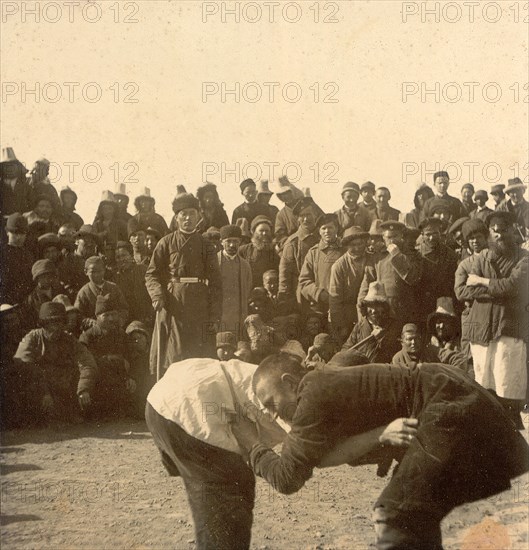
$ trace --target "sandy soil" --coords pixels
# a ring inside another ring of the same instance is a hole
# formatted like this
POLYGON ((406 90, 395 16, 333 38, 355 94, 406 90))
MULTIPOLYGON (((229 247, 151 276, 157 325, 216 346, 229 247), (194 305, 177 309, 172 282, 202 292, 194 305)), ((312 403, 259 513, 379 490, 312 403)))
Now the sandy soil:
MULTIPOLYGON (((50 429, 15 431, 4 434, 1 451, 1 545, 3 550, 39 548, 54 549, 101 549, 106 548, 163 549, 194 549, 193 529, 181 479, 167 477, 144 422, 121 421, 99 425, 92 424, 50 429)), ((376 477, 373 466, 353 468, 343 467, 319 471, 299 494, 287 497, 274 492, 264 481, 258 479, 252 549, 355 549, 374 548, 371 521, 371 505, 387 481, 376 477)), ((512 490, 492 498, 456 509, 443 523, 445 547, 449 549, 476 550, 480 549, 529 549, 529 475, 514 481, 512 490)))

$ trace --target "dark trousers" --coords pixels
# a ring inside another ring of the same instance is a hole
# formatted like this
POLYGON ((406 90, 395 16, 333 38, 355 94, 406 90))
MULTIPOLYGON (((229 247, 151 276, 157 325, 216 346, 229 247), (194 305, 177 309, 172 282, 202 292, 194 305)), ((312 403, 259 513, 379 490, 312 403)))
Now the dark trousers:
POLYGON ((247 550, 250 545, 255 493, 255 478, 253 472, 239 455, 205 443, 191 436, 175 423, 162 417, 147 403, 145 412, 147 425, 161 454, 162 462, 171 476, 181 476, 184 482, 195 526, 196 542, 198 550, 247 550))

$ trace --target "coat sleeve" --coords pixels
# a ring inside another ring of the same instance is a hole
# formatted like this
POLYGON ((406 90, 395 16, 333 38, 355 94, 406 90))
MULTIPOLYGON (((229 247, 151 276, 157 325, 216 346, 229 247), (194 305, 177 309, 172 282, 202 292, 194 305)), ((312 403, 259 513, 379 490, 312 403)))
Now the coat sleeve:
POLYGON ((517 264, 507 278, 489 279, 488 293, 494 298, 514 298, 524 294, 524 290, 527 289, 528 281, 528 265, 529 257, 525 255, 517 264))
POLYGON ((145 281, 146 287, 152 302, 162 300, 165 295, 165 290, 162 285, 162 272, 167 269, 167 265, 169 260, 167 250, 167 246, 163 239, 155 246, 145 277, 145 281))
POLYGON ((208 295, 209 317, 212 322, 220 322, 222 311, 222 279, 216 250, 211 244, 204 239, 204 244, 203 244, 205 256, 206 270, 208 281, 208 295))
POLYGON ((113 288, 113 292, 115 296, 116 303, 118 304, 118 312, 122 320, 124 325, 127 323, 129 316, 129 306, 126 299, 121 290, 116 284, 113 288))
POLYGON ((407 284, 411 286, 415 286, 419 283, 422 276, 422 267, 423 267, 421 259, 418 255, 415 257, 411 257, 406 255, 401 252, 398 252, 390 258, 391 263, 398 276, 407 284))
POLYGON ((81 320, 89 318, 93 318, 93 312, 91 311, 90 302, 88 298, 88 292, 90 291, 87 285, 86 285, 81 288, 77 294, 74 306, 79 310, 80 314, 81 320))
POLYGON ((285 210, 283 209, 279 211, 279 212, 276 218, 274 232, 276 239, 284 238, 289 236, 287 226, 285 219, 285 210))
POLYGON ((85 345, 75 340, 75 359, 80 375, 77 390, 78 395, 85 391, 90 393, 93 392, 97 378, 97 364, 94 358, 85 345))
POLYGON ((344 285, 345 271, 342 267, 339 261, 332 264, 329 287, 329 311, 331 324, 335 327, 341 327, 345 315, 344 308, 344 296, 345 290, 344 285))
POLYGON ((303 264, 299 277, 299 284, 301 293, 307 300, 311 301, 318 302, 320 296, 324 289, 317 286, 315 282, 314 257, 316 253, 316 249, 314 248, 308 252, 303 264))
POLYGON ((26 334, 19 344, 16 352, 13 358, 31 366, 32 372, 35 378, 35 390, 37 394, 49 394, 50 392, 46 379, 42 370, 39 366, 39 360, 42 356, 43 352, 43 344, 36 331, 33 330, 26 334))
POLYGON ((476 258, 470 257, 462 261, 458 266, 455 272, 454 290, 457 300, 461 302, 468 301, 472 301, 476 299, 487 299, 491 296, 483 286, 470 287, 465 285, 471 270, 474 271, 476 267, 476 258))
POLYGON ((292 281, 295 279, 296 271, 295 248, 291 242, 287 242, 284 246, 279 265, 279 274, 278 295, 289 298, 295 298, 295 290, 297 289, 292 288, 292 281))

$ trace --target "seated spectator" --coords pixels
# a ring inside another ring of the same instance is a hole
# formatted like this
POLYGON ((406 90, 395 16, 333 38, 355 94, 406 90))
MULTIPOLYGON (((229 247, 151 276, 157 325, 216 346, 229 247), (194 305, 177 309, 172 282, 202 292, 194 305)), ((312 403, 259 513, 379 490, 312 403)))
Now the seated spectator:
POLYGON ((368 358, 370 363, 390 363, 392 358, 399 348, 400 322, 392 318, 390 312, 390 306, 383 283, 377 281, 370 283, 367 295, 363 299, 360 306, 362 316, 353 329, 347 340, 342 347, 342 351, 354 349, 368 358))
POLYGON ((60 199, 61 205, 59 217, 61 225, 67 224, 71 224, 75 230, 79 230, 84 223, 83 219, 75 212, 75 208, 77 201, 77 194, 69 187, 67 186, 60 190, 60 199))
POLYGON ((360 192, 360 188, 356 182, 348 182, 342 187, 341 196, 344 204, 340 209, 335 212, 340 228, 340 233, 353 226, 359 227, 365 231, 368 231, 373 219, 373 210, 371 212, 358 203, 360 192))
POLYGON ((279 258, 273 247, 272 240, 272 222, 264 216, 256 216, 251 223, 252 241, 246 245, 242 245, 239 250, 240 256, 249 262, 252 272, 252 286, 257 287, 262 284, 263 274, 270 269, 278 269, 279 263, 279 258))
POLYGON ((146 264, 139 264, 135 262, 132 256, 132 251, 129 243, 121 241, 117 243, 115 255, 116 263, 116 269, 114 281, 123 295, 128 306, 128 318, 131 320, 140 321, 150 327, 152 327, 154 322, 154 313, 151 300, 145 285, 145 276, 147 269, 146 264))
POLYGON ((431 337, 431 343, 440 348, 460 351, 460 320, 456 315, 454 309, 453 301, 451 297, 440 297, 437 301, 437 307, 435 311, 428 316, 427 323, 427 327, 428 333, 431 337))
POLYGON ((401 214, 399 210, 393 208, 389 205, 389 201, 391 198, 391 194, 388 188, 384 187, 379 187, 376 191, 375 195, 376 207, 373 213, 376 218, 382 220, 383 222, 392 221, 398 221, 401 214))
POLYGON ((402 349, 393 356, 392 363, 404 366, 412 366, 418 363, 442 363, 451 365, 460 369, 470 375, 467 358, 463 353, 447 348, 440 348, 430 343, 424 345, 419 329, 415 324, 410 323, 403 326, 401 337, 402 349))
POLYGON ((41 305, 39 315, 41 327, 30 331, 21 341, 14 358, 24 364, 30 364, 33 369, 33 386, 32 403, 28 404, 28 413, 36 418, 44 414, 48 418, 64 421, 76 420, 81 412, 85 413, 91 408, 93 393, 97 378, 97 365, 91 353, 71 335, 66 332, 66 312, 62 303, 46 302, 41 305))
POLYGON ((339 350, 337 343, 329 334, 323 333, 319 333, 314 339, 313 345, 308 349, 307 356, 305 363, 307 367, 315 368, 320 365, 324 365, 330 361, 331 359, 339 350))
POLYGON ((469 217, 472 219, 479 219, 485 223, 488 216, 493 210, 486 206, 488 199, 488 194, 486 190, 479 190, 475 192, 474 199, 476 206, 476 208, 470 212, 469 217))
POLYGON ((382 221, 378 219, 374 219, 369 230, 369 236, 366 249, 366 254, 370 257, 372 262, 375 263, 383 257, 386 251, 386 247, 383 236, 383 230, 381 227, 382 221))
POLYGON ((296 340, 287 340, 280 349, 279 352, 289 355, 291 357, 301 364, 304 365, 307 355, 304 350, 300 342, 296 340))
POLYGON ((125 331, 129 339, 128 346, 131 369, 136 383, 135 400, 135 412, 134 416, 141 419, 144 418, 145 405, 147 396, 155 381, 150 370, 149 357, 151 337, 151 333, 145 324, 138 321, 132 321, 127 327, 125 331))
POLYGON ((262 287, 256 287, 251 290, 248 299, 248 306, 247 310, 249 315, 259 315, 263 321, 269 323, 272 319, 273 312, 272 309, 272 305, 264 288, 262 287))
POLYGON ((219 332, 216 336, 216 352, 217 358, 221 361, 227 361, 231 359, 235 358, 235 353, 237 350, 237 341, 234 332, 219 332))
POLYGON ((28 226, 30 227, 34 225, 39 227, 36 236, 37 237, 45 233, 56 233, 60 225, 60 224, 54 217, 52 203, 49 197, 45 195, 35 196, 33 204, 33 209, 23 214, 26 218, 28 222, 28 226))
POLYGON ((320 241, 307 252, 299 278, 299 284, 301 295, 307 300, 310 310, 326 319, 328 315, 329 305, 329 295, 331 271, 332 266, 342 255, 344 251, 338 238, 339 224, 336 214, 325 214, 318 219, 318 227, 320 235, 320 241))
POLYGON ((133 395, 136 390, 136 379, 137 375, 130 367, 135 364, 131 360, 130 339, 121 327, 120 304, 111 296, 111 294, 96 296, 95 311, 96 321, 89 329, 82 333, 79 340, 85 345, 95 358, 98 366, 99 376, 94 398, 96 411, 103 416, 122 416, 127 413, 133 412, 133 395))
POLYGON ((59 294, 53 298, 52 302, 61 303, 65 307, 66 315, 66 332, 77 338, 81 335, 81 319, 79 310, 72 304, 69 298, 66 294, 59 294))
POLYGON ((253 362, 258 363, 268 355, 278 352, 279 348, 286 342, 285 338, 279 334, 271 327, 265 323, 259 314, 250 314, 245 321, 245 328, 249 339, 253 362))
POLYGON ((122 328, 126 325, 129 308, 125 298, 119 287, 114 283, 105 280, 105 266, 101 257, 97 256, 92 256, 85 261, 85 272, 89 280, 78 292, 75 302, 75 306, 79 309, 82 320, 82 327, 84 331, 95 323, 96 315, 96 302, 97 296, 106 295, 110 295, 115 303, 118 310, 122 328))
POLYGON ((232 225, 238 225, 238 219, 246 219, 249 226, 253 221, 256 216, 266 216, 269 211, 268 207, 260 202, 257 201, 257 187, 255 183, 252 179, 246 179, 240 183, 239 188, 244 198, 244 202, 235 208, 232 215, 232 225))
POLYGON ((37 260, 32 267, 32 275, 35 286, 33 290, 27 298, 21 311, 21 319, 26 330, 32 329, 38 327, 39 313, 40 309, 43 303, 51 301, 56 295, 64 293, 64 288, 59 282, 57 269, 53 263, 49 260, 37 260))
POLYGON ((20 304, 27 298, 33 287, 31 271, 33 263, 33 256, 25 245, 28 231, 28 224, 26 219, 19 213, 15 213, 8 216, 5 228, 8 238, 7 243, 3 243, 0 248, 1 271, 0 284, 0 299, 2 303, 15 305, 20 304))

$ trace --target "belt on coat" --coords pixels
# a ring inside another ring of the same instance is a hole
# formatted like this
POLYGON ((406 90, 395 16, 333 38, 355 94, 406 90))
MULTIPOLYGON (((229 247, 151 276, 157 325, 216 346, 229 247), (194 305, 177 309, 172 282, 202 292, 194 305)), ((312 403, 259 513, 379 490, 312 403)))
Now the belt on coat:
POLYGON ((173 277, 171 280, 176 283, 201 283, 207 285, 208 285, 208 279, 206 279, 195 277, 173 277))

